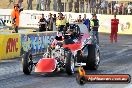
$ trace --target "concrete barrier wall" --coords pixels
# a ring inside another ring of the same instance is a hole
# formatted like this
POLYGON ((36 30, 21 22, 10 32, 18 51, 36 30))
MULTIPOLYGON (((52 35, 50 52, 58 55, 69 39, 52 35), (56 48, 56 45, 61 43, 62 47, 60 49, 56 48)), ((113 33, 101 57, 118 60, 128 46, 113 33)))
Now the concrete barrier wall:
POLYGON ((40 32, 35 32, 35 33, 19 34, 0 34, 0 60, 3 59, 9 59, 19 57, 26 51, 31 50, 32 54, 40 54, 44 52, 44 50, 45 52, 48 45, 49 44, 51 43, 56 35, 57 32, 46 32, 38 33, 40 32))
POLYGON ((9 59, 17 57, 21 56, 20 55, 20 50, 21 46, 20 39, 20 35, 18 34, 1 34, 0 37, 0 59, 9 59))

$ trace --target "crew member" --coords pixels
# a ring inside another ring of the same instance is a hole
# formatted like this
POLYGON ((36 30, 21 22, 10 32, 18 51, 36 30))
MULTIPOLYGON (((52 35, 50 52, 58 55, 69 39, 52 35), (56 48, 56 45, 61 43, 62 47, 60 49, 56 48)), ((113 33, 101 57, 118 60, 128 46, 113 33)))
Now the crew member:
POLYGON ((15 31, 14 29, 15 33, 18 33, 19 21, 20 21, 19 16, 20 16, 20 12, 24 10, 23 9, 19 9, 19 5, 18 4, 14 4, 14 8, 12 12, 11 13, 12 23, 12 27, 14 27, 15 31))
POLYGON ((53 16, 53 20, 56 24, 56 18, 57 18, 55 13, 53 16))
POLYGON ((84 22, 83 21, 81 17, 81 15, 79 15, 79 17, 75 22, 80 23, 84 22))
POLYGON ((114 39, 116 43, 117 41, 117 35, 118 29, 119 19, 116 19, 116 15, 114 15, 114 19, 111 19, 111 31, 110 40, 112 44, 114 39))
POLYGON ((68 22, 67 21, 63 15, 62 13, 59 13, 58 19, 56 20, 56 24, 58 31, 64 31, 68 22))
POLYGON ((90 32, 90 21, 86 16, 86 14, 84 14, 84 18, 81 20, 83 20, 83 24, 85 24, 90 32))
POLYGON ((39 32, 41 32, 46 31, 46 27, 47 23, 46 19, 44 18, 44 14, 42 14, 42 17, 39 21, 39 32))
POLYGON ((48 21, 48 27, 49 31, 53 31, 53 24, 54 20, 51 13, 49 13, 49 17, 47 21, 48 21))
POLYGON ((99 44, 99 39, 98 32, 99 24, 99 20, 97 18, 96 14, 92 14, 92 19, 90 20, 90 24, 91 28, 90 29, 92 30, 93 34, 96 38, 97 40, 97 44, 99 44))

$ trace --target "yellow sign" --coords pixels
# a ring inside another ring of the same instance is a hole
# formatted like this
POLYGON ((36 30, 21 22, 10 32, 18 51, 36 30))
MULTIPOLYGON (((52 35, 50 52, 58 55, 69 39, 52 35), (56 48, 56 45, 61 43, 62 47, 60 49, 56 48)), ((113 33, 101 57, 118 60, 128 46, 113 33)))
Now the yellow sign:
POLYGON ((20 36, 19 34, 3 34, 1 35, 0 36, 0 59, 9 59, 17 57, 21 56, 20 55, 20 51, 21 47, 20 36))

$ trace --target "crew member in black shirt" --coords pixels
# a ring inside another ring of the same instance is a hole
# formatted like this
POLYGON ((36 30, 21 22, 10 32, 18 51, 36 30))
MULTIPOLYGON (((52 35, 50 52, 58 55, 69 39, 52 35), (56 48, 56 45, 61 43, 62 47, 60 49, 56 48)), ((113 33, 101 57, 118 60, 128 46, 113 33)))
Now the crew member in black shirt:
POLYGON ((47 31, 46 30, 47 22, 45 18, 44 19, 44 14, 42 14, 42 17, 39 21, 39 32, 47 31))
POLYGON ((97 40, 97 44, 99 44, 99 36, 98 32, 99 24, 99 20, 97 18, 96 14, 91 14, 93 15, 91 21, 90 19, 90 23, 91 29, 94 31, 92 31, 94 35, 95 35, 97 40))

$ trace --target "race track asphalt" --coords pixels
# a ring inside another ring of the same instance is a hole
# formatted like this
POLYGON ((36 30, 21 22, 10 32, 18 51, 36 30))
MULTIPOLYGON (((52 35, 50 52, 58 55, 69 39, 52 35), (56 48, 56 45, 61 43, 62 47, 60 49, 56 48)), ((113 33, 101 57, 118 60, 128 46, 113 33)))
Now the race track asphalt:
MULTIPOLYGON (((69 77, 66 73, 59 73, 41 74, 37 74, 33 72, 31 75, 24 75, 22 71, 21 58, 16 58, 18 59, 9 60, 5 60, 0 62, 0 88, 132 88, 132 84, 131 83, 127 84, 96 84, 86 84, 82 86, 78 85, 76 81, 75 75, 69 77)), ((88 70, 87 73, 88 74, 128 74, 132 75, 132 34, 131 36, 127 35, 119 35, 119 39, 117 43, 110 44, 112 43, 109 42, 109 38, 108 34, 100 34, 100 43, 101 57, 101 61, 99 69, 96 71, 92 71, 88 70)))

